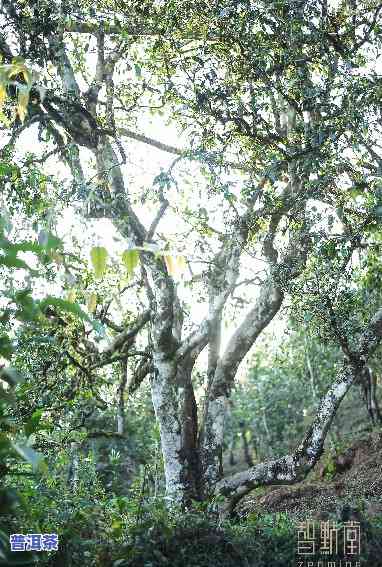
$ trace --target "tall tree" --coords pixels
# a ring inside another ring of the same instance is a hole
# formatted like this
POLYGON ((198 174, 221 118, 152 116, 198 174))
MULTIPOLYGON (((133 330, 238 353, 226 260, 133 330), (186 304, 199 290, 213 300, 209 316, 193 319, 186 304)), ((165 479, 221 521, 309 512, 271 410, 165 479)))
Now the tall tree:
MULTIPOLYGON (((108 217, 126 243, 128 264, 134 263, 139 253, 141 277, 147 296, 144 312, 122 327, 109 320, 110 326, 119 332, 103 353, 94 348, 93 367, 127 357, 133 340, 149 324, 147 359, 137 368, 129 386, 132 390, 150 372, 152 399, 160 430, 169 500, 183 503, 221 493, 233 503, 258 484, 291 483, 303 478, 320 457, 326 435, 341 400, 360 374, 381 339, 382 310, 370 311, 352 337, 352 346, 337 323, 336 304, 326 304, 332 329, 344 353, 343 367, 322 401, 307 434, 295 452, 224 480, 221 462, 225 414, 238 369, 258 337, 277 314, 284 300, 299 292, 317 262, 324 271, 330 253, 344 273, 355 250, 363 246, 369 227, 379 223, 381 158, 378 153, 380 80, 375 69, 381 42, 379 1, 330 3, 302 1, 263 2, 259 1, 134 3, 118 2, 79 3, 59 2, 55 12, 47 2, 2 2, 1 14, 4 24, 0 47, 5 65, 17 57, 40 70, 32 85, 23 71, 6 84, 10 114, 14 97, 18 96, 18 118, 4 150, 14 147, 22 132, 37 123, 42 147, 48 134, 50 142, 41 162, 53 153, 72 170, 72 199, 86 203, 86 217, 108 217), (150 200, 158 207, 150 223, 138 212, 138 197, 126 179, 127 152, 132 139, 176 156, 169 169, 156 176, 155 191, 139 197, 150 200), (196 328, 186 315, 173 274, 174 259, 165 249, 167 237, 158 231, 167 214, 170 222, 178 213, 184 244, 178 243, 177 253, 188 255, 186 239, 202 252, 189 260, 193 298, 206 297, 208 314, 196 328), (184 132, 185 148, 158 141, 143 129, 146 108, 163 113, 184 132), (205 174, 205 193, 199 207, 194 192, 184 206, 179 169, 184 162, 192 172, 193 162, 205 174), (202 400, 197 403, 193 375, 203 349, 209 349, 202 400), (232 307, 243 318, 222 348, 222 323, 232 307), (94 160, 94 172, 84 166, 83 158, 90 153, 94 160), (22 92, 27 86, 29 99, 24 122, 22 92), (226 221, 215 226, 213 215, 217 206, 226 221), (247 290, 239 303, 235 293, 246 284, 247 290)), ((96 270, 103 272, 105 250, 94 249, 96 270)))

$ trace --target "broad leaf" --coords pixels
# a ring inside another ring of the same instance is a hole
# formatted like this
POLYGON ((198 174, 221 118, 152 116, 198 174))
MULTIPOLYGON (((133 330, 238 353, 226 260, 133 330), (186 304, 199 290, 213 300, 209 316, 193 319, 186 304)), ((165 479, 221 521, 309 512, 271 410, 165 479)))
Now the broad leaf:
POLYGON ((33 412, 33 413, 29 420, 25 423, 24 427, 24 431, 27 436, 29 436, 38 430, 41 419, 43 413, 43 409, 38 409, 33 412))
POLYGON ((75 302, 76 298, 76 291, 77 290, 73 289, 69 291, 67 295, 67 300, 72 303, 75 302))
POLYGON ((122 261, 127 270, 129 277, 133 275, 135 267, 136 267, 139 261, 139 254, 137 250, 135 249, 131 249, 129 250, 125 250, 122 254, 122 261))
POLYGON ((168 255, 164 255, 164 259, 168 272, 172 276, 177 276, 184 272, 186 265, 186 261, 184 256, 178 255, 174 256, 168 255))
POLYGON ((8 255, 4 256, 0 256, 0 265, 3 265, 7 267, 22 268, 30 271, 36 273, 36 271, 31 269, 26 262, 18 258, 17 258, 13 255, 8 255))
POLYGON ((3 82, 1 80, 0 82, 0 111, 2 110, 4 103, 6 99, 6 90, 3 82))
POLYGON ((48 231, 42 230, 41 230, 38 235, 38 241, 40 245, 43 249, 43 251, 50 251, 55 250, 61 247, 62 245, 62 241, 57 237, 48 231))
POLYGON ((96 278, 101 278, 104 274, 106 270, 108 254, 106 248, 98 246, 91 248, 90 255, 96 278))
POLYGON ((168 255, 164 255, 164 259, 167 269, 167 270, 170 275, 174 275, 176 270, 174 259, 173 257, 168 255))
POLYGON ((19 86, 18 88, 18 92, 17 111, 20 119, 23 124, 24 121, 27 113, 27 109, 29 101, 29 96, 30 92, 29 88, 28 88, 24 86, 19 86))

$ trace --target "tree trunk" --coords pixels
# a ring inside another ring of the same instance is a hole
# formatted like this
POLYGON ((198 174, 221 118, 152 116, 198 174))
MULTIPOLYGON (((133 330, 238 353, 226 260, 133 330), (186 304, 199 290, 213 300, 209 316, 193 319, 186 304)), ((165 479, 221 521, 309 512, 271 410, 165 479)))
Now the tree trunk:
POLYGON ((254 463, 253 462, 252 456, 250 450, 250 446, 248 442, 247 435, 247 433, 250 433, 246 427, 244 422, 240 424, 241 430, 242 441, 243 447, 243 453, 244 459, 246 463, 249 467, 252 467, 254 463))
POLYGON ((200 499, 200 476, 199 457, 197 443, 197 408, 191 382, 191 371, 193 365, 191 361, 178 366, 173 360, 163 360, 157 354, 154 358, 154 371, 151 381, 152 400, 160 430, 160 434, 166 483, 166 494, 169 500, 177 504, 188 506, 191 499, 200 499))

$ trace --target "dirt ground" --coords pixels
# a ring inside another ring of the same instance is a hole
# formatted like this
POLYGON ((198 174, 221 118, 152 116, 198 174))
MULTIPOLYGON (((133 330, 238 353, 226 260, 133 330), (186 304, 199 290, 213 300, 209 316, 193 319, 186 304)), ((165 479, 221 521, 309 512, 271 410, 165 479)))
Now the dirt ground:
POLYGON ((357 519, 357 513, 367 518, 382 517, 382 432, 377 432, 355 441, 352 446, 337 454, 326 451, 315 468, 308 476, 306 480, 293 486, 283 486, 260 488, 248 495, 240 504, 237 511, 239 516, 247 516, 251 514, 282 512, 288 512, 295 520, 318 519, 327 519, 334 515, 345 520, 350 519, 357 519))

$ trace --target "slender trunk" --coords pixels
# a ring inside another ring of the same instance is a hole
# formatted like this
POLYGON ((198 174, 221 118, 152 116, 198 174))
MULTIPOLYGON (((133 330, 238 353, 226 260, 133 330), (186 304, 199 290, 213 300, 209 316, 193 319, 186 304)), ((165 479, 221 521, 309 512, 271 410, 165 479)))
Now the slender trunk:
POLYGON ((127 359, 121 362, 121 377, 119 386, 118 391, 118 399, 117 422, 117 434, 123 435, 125 431, 125 402, 124 397, 127 381, 127 359))
POLYGON ((243 449, 244 459, 248 466, 253 466, 253 460, 251 454, 247 437, 248 430, 246 429, 244 425, 243 424, 242 431, 242 435, 243 449))
POLYGON ((375 373, 368 367, 365 368, 361 376, 361 383, 363 399, 365 403, 367 411, 373 426, 382 424, 382 417, 377 398, 376 393, 377 382, 375 373))
POLYGON ((229 445, 229 462, 230 466, 234 466, 236 465, 235 452, 234 454, 235 448, 235 437, 236 436, 232 435, 229 445))
POLYGON ((262 419, 266 436, 266 452, 267 456, 271 456, 273 453, 272 443, 272 439, 269 428, 268 427, 268 423, 266 417, 266 413, 264 409, 262 412, 262 419))
MULTIPOLYGON (((308 342, 305 335, 305 349, 306 361, 309 374, 310 378, 312 392, 312 396, 314 407, 318 407, 317 406, 320 400, 319 401, 319 396, 317 392, 316 382, 316 378, 314 373, 312 364, 309 353, 308 342)), ((333 427, 332 427, 328 434, 328 436, 332 449, 334 449, 336 445, 333 427)))
POLYGON ((79 480, 79 449, 80 447, 78 443, 72 442, 70 445, 70 456, 71 460, 69 469, 68 478, 69 483, 72 490, 74 490, 77 488, 79 480))
POLYGON ((251 431, 251 440, 252 450, 255 454, 256 461, 259 457, 259 448, 258 441, 253 431, 251 431))
POLYGON ((306 337, 305 338, 305 349, 306 361, 310 379, 312 394, 314 404, 316 404, 318 401, 319 396, 317 394, 314 371, 312 366, 307 342, 306 337))

